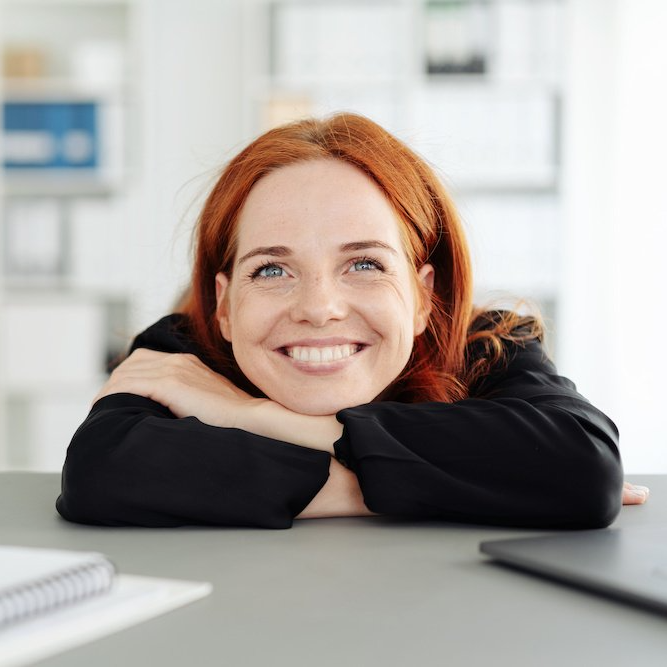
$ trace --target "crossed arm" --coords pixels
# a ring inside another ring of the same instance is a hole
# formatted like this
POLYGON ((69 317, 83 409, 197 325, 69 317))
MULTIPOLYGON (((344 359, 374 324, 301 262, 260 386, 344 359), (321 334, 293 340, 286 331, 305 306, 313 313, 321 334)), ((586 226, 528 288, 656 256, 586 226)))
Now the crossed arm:
POLYGON ((365 505, 356 475, 338 462, 334 457, 333 443, 340 438, 344 427, 332 416, 311 416, 295 413, 270 400, 253 398, 207 367, 195 355, 166 353, 141 348, 136 350, 116 369, 97 395, 95 401, 114 393, 131 393, 151 399, 165 406, 177 417, 193 416, 209 426, 238 428, 251 433, 313 449, 317 449, 331 454, 328 479, 322 488, 297 518, 321 518, 341 516, 369 516, 374 514, 365 505))
MULTIPOLYGON (((343 427, 334 416, 312 416, 295 413, 268 399, 253 398, 207 367, 195 355, 166 353, 139 348, 112 373, 95 400, 116 393, 131 393, 151 399, 165 406, 177 417, 194 417, 211 426, 237 428, 258 435, 330 453, 329 476, 325 484, 297 518, 319 518, 341 516, 369 516, 375 514, 366 507, 357 476, 334 458, 333 443, 342 436, 343 427)), ((648 496, 648 488, 634 486, 626 482, 623 487, 622 504, 643 504, 648 496)))

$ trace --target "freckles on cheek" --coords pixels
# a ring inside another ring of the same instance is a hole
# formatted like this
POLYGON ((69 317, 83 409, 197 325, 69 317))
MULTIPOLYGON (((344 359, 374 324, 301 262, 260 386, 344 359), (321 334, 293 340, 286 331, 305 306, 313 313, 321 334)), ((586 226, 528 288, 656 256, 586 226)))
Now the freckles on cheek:
POLYGON ((411 318, 414 306, 412 294, 406 294, 404 290, 392 284, 383 286, 384 289, 376 290, 366 295, 362 306, 366 313, 376 321, 383 322, 385 326, 392 321, 397 328, 401 327, 406 319, 411 318))
POLYGON ((273 326, 279 317, 282 308, 280 299, 274 294, 268 294, 259 290, 250 288, 242 291, 234 301, 232 311, 233 321, 235 328, 235 337, 243 342, 255 341, 263 337, 273 326))

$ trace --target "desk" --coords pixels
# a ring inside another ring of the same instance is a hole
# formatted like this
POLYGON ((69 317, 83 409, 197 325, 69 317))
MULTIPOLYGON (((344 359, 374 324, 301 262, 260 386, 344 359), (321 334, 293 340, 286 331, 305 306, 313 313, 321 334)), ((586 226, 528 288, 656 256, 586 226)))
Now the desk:
MULTIPOLYGON (((215 592, 204 600, 40 663, 52 667, 104 666, 108 665, 326 667, 510 666, 515 667, 664 665, 667 654, 667 618, 495 566, 477 551, 480 540, 541 533, 533 531, 436 523, 411 523, 383 517, 296 521, 294 529, 283 531, 229 528, 135 529, 99 528, 70 524, 58 518, 53 505, 59 489, 58 474, 4 473, 0 475, 0 543, 105 551, 125 573, 211 581, 215 592)), ((667 476, 635 476, 629 480, 650 486, 652 494, 648 505, 624 508, 615 526, 667 524, 667 476)))

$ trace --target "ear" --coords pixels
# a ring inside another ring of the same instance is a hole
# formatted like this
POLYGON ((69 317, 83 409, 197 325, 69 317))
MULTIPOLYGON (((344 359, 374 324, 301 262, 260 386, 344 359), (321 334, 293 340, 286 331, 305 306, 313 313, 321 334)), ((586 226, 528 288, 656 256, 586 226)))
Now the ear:
POLYGON ((414 329, 415 337, 423 333, 427 326, 432 308, 431 296, 434 288, 435 271, 432 265, 428 264, 424 264, 417 273, 418 285, 418 301, 415 313, 414 329))
POLYGON ((228 310, 227 290, 229 285, 229 278, 224 274, 220 272, 215 276, 216 284, 216 315, 223 338, 231 343, 231 328, 228 310))

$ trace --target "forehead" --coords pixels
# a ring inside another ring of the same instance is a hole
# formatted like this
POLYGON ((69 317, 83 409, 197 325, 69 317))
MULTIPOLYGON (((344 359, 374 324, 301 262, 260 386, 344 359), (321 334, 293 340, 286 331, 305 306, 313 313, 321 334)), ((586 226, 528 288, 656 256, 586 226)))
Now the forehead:
POLYGON ((341 160, 323 159, 298 163, 277 169, 258 181, 252 189, 239 216, 238 251, 243 254, 251 245, 292 245, 317 240, 321 246, 326 242, 333 245, 361 239, 376 239, 390 244, 398 250, 400 246, 399 220, 387 198, 377 185, 359 169, 341 160))

